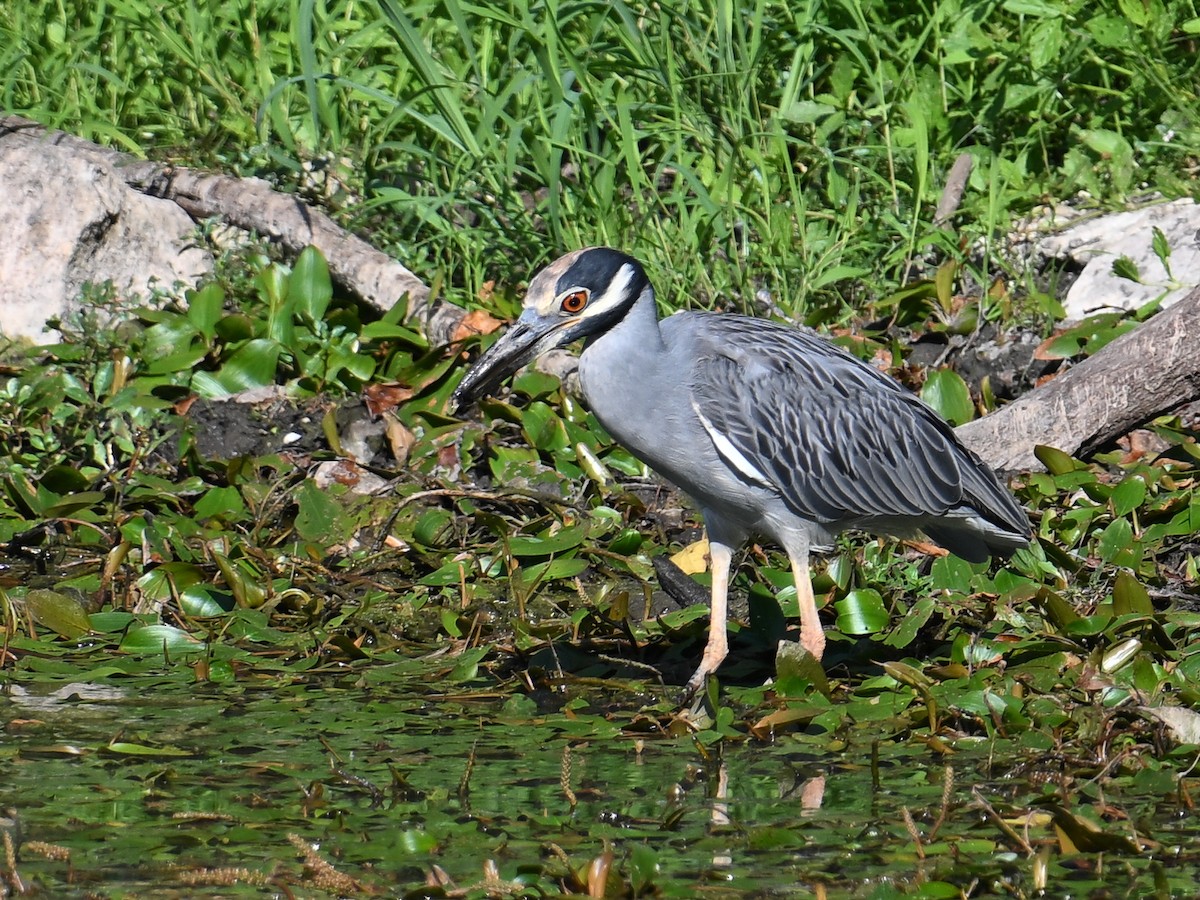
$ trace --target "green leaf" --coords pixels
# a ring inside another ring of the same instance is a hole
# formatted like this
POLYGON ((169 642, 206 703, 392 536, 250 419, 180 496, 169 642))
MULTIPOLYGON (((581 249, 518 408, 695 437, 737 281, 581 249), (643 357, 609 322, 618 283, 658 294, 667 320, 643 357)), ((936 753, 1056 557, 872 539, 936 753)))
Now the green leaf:
MULTIPOLYGON (((216 375, 216 380, 227 393, 233 393, 274 384, 278 362, 282 348, 277 341, 264 338, 247 341, 231 355, 216 375)), ((197 383, 194 377, 193 386, 197 383)))
POLYGON ((218 517, 228 520, 235 520, 241 517, 246 511, 246 507, 240 492, 236 487, 230 486, 210 488, 195 504, 194 511, 197 518, 202 519, 218 517))
POLYGON ((343 524, 343 509, 336 499, 311 481, 306 481, 295 494, 298 508, 294 523, 297 534, 304 540, 319 543, 326 546, 339 538, 345 531, 343 524))
POLYGON ((1119 518, 1110 523, 1101 534, 1098 545, 1098 552, 1104 561, 1112 563, 1117 562, 1132 546, 1134 540, 1132 526, 1126 518, 1119 518))
POLYGON ((570 445, 570 438, 561 419, 548 404, 541 401, 533 401, 522 415, 522 425, 526 438, 530 445, 540 450, 549 451, 560 450, 570 445))
POLYGON ((916 638, 937 608, 937 603, 933 598, 925 597, 917 601, 885 640, 885 645, 900 648, 908 647, 916 638))
POLYGON ((811 100, 795 100, 778 113, 784 120, 799 124, 813 124, 837 111, 836 108, 827 104, 811 100))
POLYGON ((443 545, 448 531, 454 522, 454 515, 450 510, 439 508, 431 508, 422 514, 413 528, 412 534, 414 541, 428 547, 438 547, 443 545))
POLYGON ((222 316, 225 297, 224 289, 216 282, 209 284, 198 290, 190 291, 185 294, 188 302, 187 319, 208 342, 212 342, 216 336, 216 327, 222 316))
POLYGON ((294 312, 298 315, 306 317, 313 322, 323 319, 333 296, 332 284, 326 260, 320 251, 314 246, 308 246, 298 256, 288 283, 288 298, 294 312))
POLYGON ((1056 476, 1063 475, 1085 467, 1062 450, 1046 445, 1036 445, 1034 449, 1035 456, 1046 468, 1050 474, 1056 476))
POLYGON ((121 642, 119 649, 123 652, 131 654, 167 655, 174 656, 181 654, 193 654, 204 650, 206 645, 182 629, 167 625, 148 625, 130 629, 121 642))
POLYGON ((1169 259, 1171 255, 1171 249, 1168 241, 1163 231, 1157 226, 1152 226, 1152 246, 1154 252, 1163 265, 1169 276, 1170 272, 1169 259))
POLYGON ((881 595, 875 589, 859 589, 850 592, 834 604, 838 614, 836 624, 837 629, 846 635, 866 635, 879 633, 885 630, 889 623, 889 615, 881 595))
POLYGON ((1149 5, 1141 0, 1118 0, 1118 5, 1122 13, 1135 25, 1142 28, 1150 22, 1150 12, 1149 5))
POLYGON ((1129 256, 1122 255, 1113 260, 1112 267, 1113 274, 1117 277, 1137 283, 1141 283, 1141 275, 1135 262, 1129 256))
POLYGON ((511 555, 519 557, 531 557, 556 555, 579 546, 588 537, 588 526, 585 522, 575 525, 565 527, 555 531, 548 529, 537 536, 515 536, 509 539, 507 547, 511 555))
POLYGON ((521 590, 526 591, 546 582, 574 577, 585 571, 588 566, 587 560, 576 557, 562 557, 549 561, 521 567, 513 574, 513 581, 521 590))
POLYGON ((116 741, 103 746, 103 751, 115 755, 141 757, 169 757, 176 758, 193 756, 191 752, 180 748, 169 746, 153 746, 129 742, 116 741))
POLYGON ((50 629, 62 637, 73 640, 88 634, 91 628, 89 617, 82 605, 77 599, 56 591, 45 589, 30 589, 25 596, 25 605, 34 621, 50 629))
POLYGON ((1061 3, 1051 2, 1047 0, 1006 0, 1002 5, 1005 10, 1016 15, 1026 15, 1036 17, 1059 17, 1065 13, 1061 3))
POLYGON ((950 369, 940 369, 929 374, 921 391, 921 399, 953 425, 959 425, 969 421, 974 417, 974 409, 969 390, 961 377, 950 369))
POLYGON ((1147 615, 1153 615, 1154 609, 1150 596, 1146 588, 1128 570, 1120 569, 1117 574, 1113 589, 1113 611, 1118 616, 1130 614, 1147 615))
POLYGON ((1131 28, 1127 19, 1123 17, 1103 14, 1088 19, 1085 23, 1085 27, 1091 34, 1099 45, 1106 48, 1119 48, 1128 46, 1132 38, 1131 28))
POLYGON ((1140 476, 1132 475, 1124 479, 1115 487, 1110 495, 1109 500, 1113 507, 1113 511, 1116 516, 1123 516, 1138 508, 1144 502, 1147 492, 1146 483, 1140 476))
POLYGON ((231 594, 206 584, 194 584, 181 591, 179 595, 179 606, 186 615, 194 617, 217 617, 227 615, 236 605, 231 594))

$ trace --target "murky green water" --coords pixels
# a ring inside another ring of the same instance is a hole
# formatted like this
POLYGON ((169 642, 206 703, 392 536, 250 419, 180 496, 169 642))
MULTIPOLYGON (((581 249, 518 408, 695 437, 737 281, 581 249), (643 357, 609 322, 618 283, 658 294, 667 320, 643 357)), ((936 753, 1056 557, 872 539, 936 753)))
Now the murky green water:
MULTIPOLYGON (((24 842, 16 872, 40 896, 159 897, 308 896, 334 895, 441 896, 469 888, 467 896, 586 892, 589 865, 607 874, 608 895, 892 897, 1033 896, 1039 865, 1055 896, 1194 896, 1198 826, 1175 784, 1149 780, 1119 799, 1162 844, 1155 851, 1061 856, 1046 816, 1029 818, 1033 798, 1054 795, 1053 772, 995 764, 995 747, 975 741, 941 754, 920 740, 891 741, 886 721, 834 735, 785 735, 771 743, 726 740, 704 748, 689 737, 657 736, 651 717, 642 736, 624 732, 581 699, 541 710, 527 697, 506 700, 485 688, 448 691, 427 673, 411 667, 212 685, 182 683, 175 675, 81 682, 14 678, 0 701, 6 727, 1 753, 0 805, 17 811, 24 842), (300 853, 309 846, 347 881, 329 882, 300 853), (1013 845, 988 808, 1036 851, 1032 857, 1013 845), (70 862, 46 858, 37 841, 69 849, 70 862), (436 865, 453 883, 425 888, 436 865), (953 777, 943 809, 947 765, 953 777)), ((626 712, 613 721, 638 722, 626 712)))

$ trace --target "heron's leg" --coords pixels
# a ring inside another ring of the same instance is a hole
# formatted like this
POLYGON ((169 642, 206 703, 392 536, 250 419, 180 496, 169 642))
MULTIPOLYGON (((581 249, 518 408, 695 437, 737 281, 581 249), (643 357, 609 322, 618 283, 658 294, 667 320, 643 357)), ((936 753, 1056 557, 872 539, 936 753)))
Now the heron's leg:
POLYGON ((710 536, 709 550, 712 582, 709 637, 698 668, 684 687, 684 696, 688 698, 702 687, 708 674, 716 670, 728 653, 727 622, 729 577, 733 552, 732 547, 715 539, 710 536))
POLYGON ((816 605, 810 574, 808 545, 788 547, 798 599, 800 620, 800 643, 817 661, 821 659, 825 648, 826 640, 816 605))

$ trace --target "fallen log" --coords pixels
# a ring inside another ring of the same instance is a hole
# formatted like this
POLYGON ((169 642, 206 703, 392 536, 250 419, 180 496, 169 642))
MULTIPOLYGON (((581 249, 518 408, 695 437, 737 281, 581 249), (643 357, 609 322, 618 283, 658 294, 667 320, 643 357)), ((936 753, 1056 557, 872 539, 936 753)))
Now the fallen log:
POLYGON ((1152 418, 1200 396, 1200 287, 1178 302, 1117 339, 1092 356, 993 413, 955 429, 961 440, 996 470, 1007 472, 1042 470, 1033 450, 1039 444, 1050 445, 1076 456, 1085 456, 1152 418))

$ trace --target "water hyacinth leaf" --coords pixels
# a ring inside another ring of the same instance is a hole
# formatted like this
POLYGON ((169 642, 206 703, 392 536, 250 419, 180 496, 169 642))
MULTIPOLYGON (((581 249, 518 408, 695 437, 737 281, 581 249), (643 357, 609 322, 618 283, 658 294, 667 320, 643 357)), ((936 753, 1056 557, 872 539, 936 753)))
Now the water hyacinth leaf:
POLYGON ((217 335, 224 341, 231 344, 251 339, 255 333, 255 321, 243 313, 234 313, 223 317, 219 320, 216 326, 217 335))
POLYGON ((933 598, 924 597, 917 601, 892 632, 885 640, 885 644, 898 648, 908 647, 916 638, 936 609, 937 603, 933 598))
POLYGON ((512 389, 514 393, 519 393, 532 399, 543 399, 553 394, 561 388, 561 381, 558 377, 531 368, 523 372, 514 378, 512 382, 512 389))
POLYGON ((188 320, 204 338, 210 344, 216 337, 216 327, 221 318, 225 299, 224 289, 215 281, 197 290, 187 292, 186 297, 188 303, 187 314, 188 320))
POLYGON ((956 556, 946 555, 933 561, 930 571, 933 589, 955 591, 966 594, 971 591, 974 574, 969 563, 956 556))
POLYGON ((25 606, 35 622, 53 631, 61 637, 74 640, 88 634, 92 625, 88 615, 78 600, 60 592, 46 589, 30 589, 25 596, 25 606))
POLYGON ((1081 468, 1082 464, 1073 459, 1070 455, 1059 449, 1048 445, 1037 445, 1034 449, 1035 456, 1046 468, 1051 475, 1057 476, 1066 474, 1081 468))
POLYGON ((459 585, 466 579, 470 564, 466 561, 458 559, 452 559, 431 573, 420 578, 417 583, 424 586, 437 587, 443 587, 451 585, 459 585))
POLYGON ((633 554, 640 550, 644 541, 644 537, 638 529, 628 528, 622 530, 610 543, 607 548, 609 552, 624 556, 633 554))
POLYGON ((1148 590, 1129 571, 1122 569, 1117 574, 1113 588, 1113 610, 1116 615, 1136 614, 1150 616, 1155 612, 1148 590))
POLYGON ((212 549, 212 557, 239 605, 248 608, 257 608, 265 602, 267 594, 262 574, 246 559, 231 560, 223 553, 212 549))
POLYGON ((236 607, 235 599, 229 592, 221 591, 210 585, 194 584, 179 593, 179 606, 186 615, 194 617, 218 617, 226 614, 236 607))
POLYGON ((443 545, 447 534, 454 522, 454 514, 449 510, 438 508, 428 510, 421 515, 414 527, 412 534, 415 541, 428 547, 437 547, 443 545))
POLYGON ((237 349, 221 367, 215 377, 216 382, 228 393, 233 393, 274 384, 278 363, 282 348, 278 341, 265 338, 257 338, 247 342, 237 349))
POLYGON ((594 482, 603 488, 613 481, 613 475, 605 465, 585 442, 576 442, 574 446, 576 457, 583 472, 594 482))
POLYGON ((195 325, 184 316, 176 315, 171 318, 154 325, 146 330, 143 337, 142 357, 150 374, 163 374, 181 370, 178 359, 192 357, 197 351, 202 359, 208 350, 202 335, 195 325))
POLYGON ((1142 642, 1135 638, 1130 638, 1110 648, 1103 655, 1100 667, 1101 671, 1111 674, 1121 669, 1136 657, 1143 647, 1142 642))
POLYGON ((326 260, 320 251, 315 247, 310 245, 303 250, 297 258, 287 285, 289 300, 295 313, 313 322, 323 319, 333 296, 332 284, 326 260))
POLYGON ((52 492, 61 495, 73 494, 86 491, 91 482, 74 466, 60 464, 49 467, 39 479, 38 484, 52 492))
POLYGON ((182 654, 192 654, 203 651, 206 645, 185 631, 174 626, 164 625, 146 625, 128 630, 119 646, 120 651, 131 654, 146 654, 165 655, 172 657, 182 654))
POLYGON ((180 748, 168 746, 154 746, 122 741, 115 741, 101 748, 103 752, 120 756, 147 757, 189 757, 193 755, 188 751, 180 748))
POLYGON ((512 580, 519 590, 527 591, 540 584, 551 581, 574 577, 584 572, 588 567, 587 560, 575 557, 564 557, 529 566, 522 566, 513 573, 512 580))
POLYGON ((1139 846, 1123 834, 1105 832, 1092 822, 1056 805, 1048 805, 1047 809, 1051 812, 1055 829, 1060 843, 1060 851, 1065 855, 1108 852, 1136 855, 1141 852, 1139 846))
POLYGON ((948 369, 941 369, 930 373, 920 393, 921 399, 953 425, 963 424, 974 418, 974 408, 967 385, 958 374, 948 369))
POLYGON ((776 680, 776 690, 782 696, 803 696, 805 692, 801 688, 805 685, 810 685, 829 697, 830 687, 827 676, 822 665, 810 652, 797 642, 791 641, 778 641, 775 660, 776 680))
POLYGON ((882 667, 887 674, 899 682, 924 692, 934 685, 933 681, 920 670, 909 664, 897 661, 883 662, 882 667))
POLYGON ((123 611, 103 611, 89 615, 90 627, 92 631, 103 634, 111 634, 123 631, 136 621, 136 615, 123 611))
POLYGON ((478 677, 479 664, 486 656, 489 651, 488 647, 482 646, 472 648, 463 652, 458 658, 454 667, 446 676, 449 681, 457 683, 473 680, 478 677))
POLYGON ((203 582, 205 578, 203 570, 193 564, 178 562, 169 562, 158 566, 144 574, 137 582, 138 589, 146 600, 157 601, 170 598, 174 592, 180 592, 193 585, 203 582))
POLYGON ((45 512, 46 517, 64 517, 71 516, 103 502, 106 496, 102 493, 95 491, 85 491, 71 494, 47 506, 45 512))
POLYGON ((1100 536, 1097 549, 1102 559, 1108 562, 1120 565, 1129 564, 1134 538, 1132 526, 1128 520, 1123 518, 1113 520, 1104 530, 1100 536))
POLYGON ((1147 491, 1146 482, 1139 476, 1133 475, 1124 479, 1114 488, 1109 497, 1109 501, 1113 507, 1113 511, 1116 516, 1122 516, 1126 515, 1139 507, 1145 499, 1147 491))
POLYGON ((240 492, 236 487, 230 486, 210 488, 196 503, 193 510, 199 519, 214 518, 221 518, 231 521, 238 519, 245 513, 246 507, 240 492))
POLYGON ((307 481, 296 491, 297 513, 294 523, 297 534, 306 541, 319 542, 326 545, 346 534, 342 507, 338 503, 328 492, 321 490, 313 481, 307 481))
POLYGON ((544 451, 560 450, 570 445, 570 439, 562 421, 549 405, 541 401, 535 401, 530 404, 521 417, 521 422, 526 438, 532 446, 544 451))
POLYGON ((879 592, 870 588, 851 591, 843 598, 835 602, 835 608, 838 613, 836 624, 837 629, 846 635, 867 635, 882 632, 889 625, 889 614, 879 592))
POLYGON ((586 522, 562 528, 555 532, 548 530, 537 536, 515 536, 509 539, 507 547, 511 555, 519 557, 532 557, 556 555, 578 547, 588 537, 589 529, 586 522))

